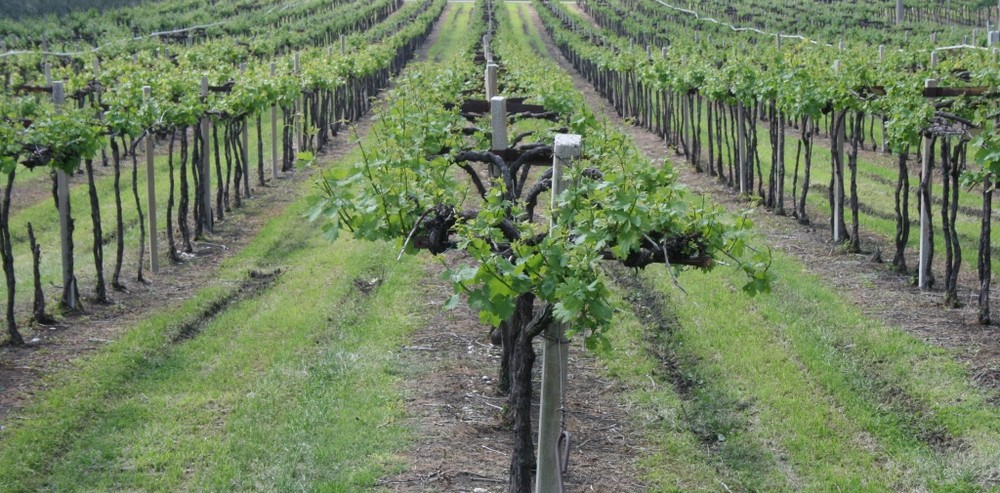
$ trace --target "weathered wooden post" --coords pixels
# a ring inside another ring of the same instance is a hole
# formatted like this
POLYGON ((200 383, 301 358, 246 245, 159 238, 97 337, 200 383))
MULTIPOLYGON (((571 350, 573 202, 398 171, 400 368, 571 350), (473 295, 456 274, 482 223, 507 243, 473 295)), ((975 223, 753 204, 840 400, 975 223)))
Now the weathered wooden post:
POLYGON ((498 85, 497 81, 498 71, 498 65, 494 63, 488 63, 487 65, 485 77, 486 77, 486 98, 489 102, 494 97, 498 95, 498 85))
MULTIPOLYGON (((146 169, 147 193, 147 207, 149 227, 148 234, 150 253, 150 265, 151 271, 155 274, 159 272, 158 244, 157 224, 156 220, 157 216, 155 186, 154 149, 153 134, 148 134, 145 139, 146 169)), ((151 102, 151 86, 143 86, 142 90, 144 102, 148 104, 151 102)))
MULTIPOLYGON (((214 221, 213 217, 211 196, 210 137, 210 132, 211 122, 210 118, 207 114, 202 116, 201 123, 201 131, 202 147, 200 156, 202 168, 201 173, 201 196, 202 224, 205 232, 212 233, 214 221)), ((209 91, 208 76, 203 76, 201 82, 201 95, 203 99, 207 101, 209 91)))
MULTIPOLYGON (((277 179, 279 175, 278 152, 278 141, 277 137, 278 129, 278 124, 277 105, 272 105, 271 112, 271 149, 272 171, 272 178, 277 179)), ((270 65, 270 75, 273 79, 276 74, 276 63, 272 62, 270 65)))
MULTIPOLYGON (((563 429, 562 410, 565 393, 565 379, 568 363, 568 341, 565 335, 567 324, 554 322, 549 325, 544 339, 542 376, 539 418, 539 433, 537 453, 537 468, 535 493, 549 493, 562 491, 561 459, 565 460, 559 447, 560 436, 563 429)), ((567 183, 563 168, 580 155, 581 145, 581 136, 573 134, 556 134, 554 144, 551 198, 550 231, 554 228, 559 195, 566 189, 567 183)))
MULTIPOLYGON (((56 169, 57 203, 59 214, 61 241, 61 254, 63 291, 62 302, 67 309, 74 310, 78 308, 77 289, 73 268, 71 237, 71 226, 68 177, 64 170, 56 169)), ((62 81, 51 81, 53 103, 60 109, 65 103, 64 85, 62 81)))
MULTIPOLYGON (((933 246, 931 242, 931 213, 931 201, 933 137, 928 132, 923 137, 922 163, 921 178, 919 189, 920 195, 920 245, 919 254, 918 287, 922 289, 929 289, 931 281, 931 251, 933 246)), ((937 86, 937 80, 928 78, 925 82, 925 88, 932 88, 937 86)))

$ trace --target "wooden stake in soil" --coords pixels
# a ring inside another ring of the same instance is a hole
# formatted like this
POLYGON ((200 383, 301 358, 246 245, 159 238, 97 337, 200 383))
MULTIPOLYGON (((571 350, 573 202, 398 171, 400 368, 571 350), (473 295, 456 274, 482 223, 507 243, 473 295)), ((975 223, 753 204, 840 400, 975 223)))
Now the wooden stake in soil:
MULTIPOLYGON (((76 281, 72 267, 72 253, 68 175, 61 169, 56 169, 57 194, 61 239, 62 280, 64 289, 64 293, 62 301, 66 308, 76 310, 78 306, 76 281)), ((53 101, 57 108, 61 107, 65 102, 64 86, 62 81, 51 81, 53 101)))
MULTIPOLYGON (((561 460, 559 442, 563 430, 562 409, 565 393, 565 379, 568 362, 568 341, 565 336, 567 324, 552 322, 548 328, 544 340, 542 376, 539 419, 539 430, 536 484, 535 493, 550 493, 562 491, 561 460)), ((581 136, 573 134, 556 134, 553 153, 553 171, 552 176, 550 230, 555 227, 555 220, 559 194, 566 188, 567 182, 563 173, 563 167, 579 156, 581 147, 581 136)))
MULTIPOLYGON (((148 135, 145 140, 146 168, 147 192, 147 203, 149 227, 150 269, 155 274, 159 272, 158 246, 157 224, 156 219, 157 215, 155 189, 154 148, 153 135, 148 135)), ((149 103, 151 98, 151 86, 143 86, 142 90, 144 102, 149 103)))
MULTIPOLYGON (((933 150, 933 137, 926 133, 923 138, 922 167, 920 189, 920 246, 919 253, 918 286, 922 289, 929 289, 931 280, 930 263, 932 246, 931 241, 931 179, 932 167, 931 163, 933 150)), ((925 82, 925 88, 932 88, 937 86, 937 80, 928 78, 925 82)))

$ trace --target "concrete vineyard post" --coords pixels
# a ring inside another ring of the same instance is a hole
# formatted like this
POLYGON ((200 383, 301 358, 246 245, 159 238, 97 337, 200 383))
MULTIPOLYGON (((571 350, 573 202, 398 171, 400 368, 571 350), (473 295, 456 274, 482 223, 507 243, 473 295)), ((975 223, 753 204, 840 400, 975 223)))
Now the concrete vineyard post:
MULTIPOLYGON (((243 176, 244 184, 244 195, 249 198, 250 197, 249 174, 250 169, 249 162, 249 150, 248 146, 249 142, 249 120, 248 116, 243 116, 244 123, 242 131, 242 144, 241 148, 242 156, 241 155, 244 168, 243 176)), ((245 74, 247 66, 246 62, 242 62, 240 68, 241 75, 245 74)))
MULTIPOLYGON (((272 173, 272 178, 277 179, 279 175, 278 152, 278 145, 277 138, 278 126, 277 105, 272 105, 271 110, 271 151, 272 173)), ((273 78, 276 74, 276 63, 272 62, 270 65, 270 76, 273 78)))
MULTIPOLYGON (((841 111, 839 119, 839 123, 837 123, 838 118, 836 113, 834 113, 834 121, 837 126, 835 130, 837 134, 835 146, 835 154, 834 159, 836 164, 833 168, 833 218, 832 237, 834 242, 838 243, 844 240, 844 233, 841 229, 843 206, 843 199, 841 185, 843 182, 844 158, 844 141, 846 138, 846 117, 847 109, 841 111)), ((834 71, 839 73, 841 64, 840 60, 834 60, 834 71)))
POLYGON ((486 99, 489 100, 498 95, 498 86, 497 81, 498 69, 498 65, 494 63, 487 64, 485 78, 486 76, 486 99))
POLYGON ((988 46, 996 46, 1000 45, 1000 31, 990 31, 988 34, 988 46))
MULTIPOLYGON (((213 217, 211 195, 210 138, 210 131, 211 121, 209 115, 203 115, 201 121, 201 137, 202 141, 201 158, 202 162, 201 179, 202 222, 204 230, 209 233, 213 233, 213 217)), ((207 100, 208 96, 208 89, 209 85, 207 76, 203 76, 201 82, 201 94, 203 99, 207 100)))
MULTIPOLYGON (((920 188, 920 238, 918 280, 918 287, 922 289, 928 288, 930 280, 931 238, 931 185, 933 140, 930 135, 924 135, 923 140, 921 177, 920 188)), ((937 86, 937 80, 928 78, 925 82, 925 88, 932 88, 937 86)))
POLYGON ((896 0, 896 24, 900 26, 903 22, 904 12, 903 0, 896 0))
MULTIPOLYGON (((150 253, 150 265, 151 271, 155 274, 159 272, 158 242, 157 228, 157 224, 156 220, 157 216, 155 186, 154 149, 153 135, 149 134, 145 139, 146 169, 147 191, 147 207, 149 227, 148 234, 150 253)), ((151 86, 143 86, 142 90, 144 101, 148 104, 151 99, 151 86)))
POLYGON ((43 70, 46 81, 47 86, 51 87, 53 86, 53 82, 51 74, 51 66, 49 62, 45 62, 43 65, 43 70))
MULTIPOLYGON (((884 154, 889 152, 886 123, 886 120, 883 116, 881 124, 882 132, 882 137, 881 150, 884 154)), ((883 63, 885 55, 885 45, 879 45, 879 64, 883 63)))
MULTIPOLYGON (((64 170, 56 170, 57 196, 61 241, 62 279, 64 290, 63 301, 68 309, 74 309, 78 307, 76 280, 72 270, 70 227, 69 206, 69 192, 68 177, 64 170)), ((51 81, 53 102, 57 108, 62 107, 65 102, 64 86, 62 81, 51 81)))
MULTIPOLYGON (((505 151, 509 148, 508 136, 506 97, 495 96, 490 99, 492 146, 492 152, 505 151)), ((496 177, 500 176, 501 170, 497 169, 495 165, 490 164, 490 173, 491 177, 496 177)))
POLYGON ((749 193, 747 179, 747 163, 745 121, 745 109, 742 102, 737 102, 737 121, 738 128, 737 132, 738 140, 738 167, 739 177, 740 195, 749 193))
MULTIPOLYGON (((304 108, 304 101, 301 95, 296 100, 293 121, 294 119, 294 128, 296 135, 296 139, 298 143, 297 151, 301 152, 305 149, 304 122, 303 114, 304 108)), ((299 53, 294 53, 294 64, 293 69, 296 76, 300 75, 301 70, 299 53)))
POLYGON ((341 56, 345 56, 346 54, 346 38, 344 34, 340 34, 340 52, 341 56))
MULTIPOLYGON (((549 325, 544 341, 543 354, 537 456, 537 468, 535 493, 549 493, 562 491, 562 480, 559 441, 563 426, 562 415, 562 403, 565 393, 565 378, 568 362, 568 342, 565 335, 567 327, 564 323, 554 322, 549 325)), ((567 186, 563 168, 580 155, 581 143, 581 136, 573 134, 556 134, 553 153, 553 165, 551 197, 550 232, 555 226, 556 211, 558 207, 558 197, 567 186)))

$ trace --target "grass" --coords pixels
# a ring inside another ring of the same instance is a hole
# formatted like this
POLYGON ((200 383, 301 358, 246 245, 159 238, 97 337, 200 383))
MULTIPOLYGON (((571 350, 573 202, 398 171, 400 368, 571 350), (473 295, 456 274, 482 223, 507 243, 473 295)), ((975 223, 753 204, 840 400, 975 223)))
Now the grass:
MULTIPOLYGON (((217 282, 202 289, 187 303, 165 307, 125 333, 120 339, 50 379, 44 391, 0 433, 0 491, 286 491, 307 489, 334 492, 363 490, 397 466, 395 453, 408 443, 400 384, 404 371, 395 351, 427 314, 419 296, 412 295, 425 274, 424 260, 409 256, 397 263, 398 245, 364 242, 343 238, 333 245, 323 238, 320 228, 305 221, 312 184, 299 185, 299 199, 267 224, 247 247, 221 265, 217 282), (283 271, 274 285, 260 286, 238 301, 225 305, 244 285, 249 271, 283 271), (378 288, 367 294, 355 286, 355 279, 377 280, 378 288)), ((356 149, 335 164, 342 167, 361 159, 356 149)))
POLYGON ((394 264, 395 247, 384 244, 361 243, 345 239, 331 246, 314 227, 303 223, 307 200, 301 199, 268 224, 250 246, 222 266, 219 285, 202 289, 194 299, 178 307, 167 307, 71 372, 62 373, 25 413, 25 418, 8 427, 0 451, 0 489, 5 491, 220 490, 288 490, 309 487, 332 491, 351 491, 370 484, 390 467, 390 453, 405 443, 405 430, 397 423, 403 412, 395 385, 400 372, 392 349, 401 345, 406 333, 420 321, 421 308, 411 291, 423 274, 422 262, 410 258, 394 264), (231 293, 248 270, 281 267, 285 272, 276 285, 230 307, 207 322, 195 338, 174 342, 178 330, 231 293), (385 282, 369 297, 352 287, 354 278, 383 276, 385 282))
POLYGON ((971 385, 967 370, 947 352, 867 316, 792 257, 776 255, 772 268, 778 280, 771 295, 749 298, 739 289, 744 280, 730 269, 720 268, 708 274, 689 273, 680 279, 687 295, 673 287, 673 279, 661 268, 649 268, 640 275, 646 289, 653 289, 666 299, 662 321, 650 316, 648 300, 639 295, 635 286, 617 286, 617 319, 610 335, 615 351, 599 354, 610 375, 625 382, 632 391, 625 397, 636 410, 636 420, 657 446, 643 464, 654 491, 719 491, 721 482, 736 491, 991 491, 1000 459, 1000 411, 987 401, 993 396, 971 385), (682 388, 673 385, 659 355, 677 362, 676 378, 684 381, 682 388))
POLYGON ((433 45, 428 52, 427 60, 434 62, 440 62, 448 60, 457 54, 466 45, 464 41, 469 35, 473 11, 473 2, 464 3, 449 3, 445 9, 438 42, 433 45))

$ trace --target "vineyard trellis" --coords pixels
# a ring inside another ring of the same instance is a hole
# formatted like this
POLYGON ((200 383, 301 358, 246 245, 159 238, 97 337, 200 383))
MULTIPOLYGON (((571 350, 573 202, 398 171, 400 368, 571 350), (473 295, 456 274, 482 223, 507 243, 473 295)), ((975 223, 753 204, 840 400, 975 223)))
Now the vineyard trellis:
MULTIPOLYGON (((869 141, 873 149, 893 150, 899 163, 895 192, 895 247, 893 267, 906 273, 905 251, 910 242, 909 157, 912 147, 924 168, 916 191, 921 229, 917 285, 928 290, 933 284, 932 267, 934 242, 932 204, 941 204, 945 268, 945 305, 957 307, 957 277, 962 263, 960 238, 979 244, 978 262, 992 263, 992 247, 986 226, 979 228, 979 239, 957 230, 959 201, 969 202, 961 188, 992 188, 987 175, 973 173, 967 162, 971 134, 993 128, 992 123, 998 116, 994 52, 888 52, 882 47, 874 58, 870 50, 821 47, 807 44, 782 47, 780 36, 772 47, 719 30, 706 32, 700 41, 658 35, 657 17, 682 22, 666 11, 656 11, 655 0, 613 2, 582 2, 580 7, 598 24, 592 27, 556 2, 535 2, 545 25, 563 54, 623 116, 661 135, 699 171, 705 171, 780 214, 785 214, 786 138, 798 127, 791 181, 792 215, 805 224, 812 222, 806 212, 810 189, 826 192, 832 242, 845 244, 846 251, 860 252, 860 222, 865 213, 877 217, 882 213, 861 201, 859 194, 859 153, 869 141), (829 138, 830 169, 828 184, 814 183, 816 138, 824 134, 829 138), (913 88, 915 79, 949 82, 951 87, 913 88), (635 46, 635 38, 670 45, 659 51, 635 46), (935 161, 941 163, 943 176, 939 186, 932 178, 935 161), (766 148, 758 142, 758 127, 768 136, 766 148), (736 49, 753 53, 751 57, 732 57, 736 49), (760 159, 763 149, 770 155, 770 164, 760 159)), ((980 267, 979 322, 989 324, 989 275, 980 267)), ((976 160, 980 171, 995 167, 989 149, 976 160)), ((984 224, 992 220, 992 207, 985 203, 979 221, 984 224)), ((981 138, 975 147, 992 144, 981 138)))
MULTIPOLYGON (((136 282, 146 282, 144 255, 150 255, 150 269, 157 271, 159 258, 157 218, 166 217, 167 256, 172 262, 183 260, 179 252, 194 254, 196 241, 207 239, 214 224, 251 197, 250 121, 256 120, 258 185, 265 185, 261 114, 269 108, 280 109, 284 121, 272 118, 272 132, 282 133, 280 167, 275 161, 273 170, 292 171, 295 161, 323 149, 342 122, 358 119, 370 108, 371 98, 413 56, 446 3, 440 0, 430 0, 405 4, 398 0, 384 0, 368 4, 338 4, 330 10, 341 15, 333 25, 316 26, 316 32, 342 47, 337 55, 331 49, 311 48, 280 56, 281 47, 269 55, 220 50, 215 40, 171 51, 137 45, 135 54, 97 57, 91 52, 56 57, 57 65, 38 63, 33 71, 37 53, 3 58, 5 98, 0 109, 0 127, 5 143, 0 154, 7 180, 0 213, 0 231, 7 300, 7 330, 11 343, 23 344, 16 321, 17 249, 22 243, 12 231, 10 215, 14 181, 18 168, 53 170, 53 193, 63 230, 61 234, 63 274, 61 305, 70 311, 81 308, 74 253, 70 177, 85 170, 93 236, 94 300, 100 304, 110 302, 104 274, 104 244, 109 240, 103 231, 100 189, 112 188, 115 206, 113 289, 126 289, 123 272, 127 232, 138 222, 136 282), (131 200, 122 200, 122 160, 131 159, 131 200), (163 174, 168 182, 165 215, 158 211, 156 176, 163 174), (95 177, 94 162, 100 153, 103 164, 113 166, 113 185, 95 177), (166 170, 156 169, 154 141, 166 143, 166 170), (139 149, 145 141, 146 170, 139 165, 139 149), (140 177, 146 181, 145 206, 140 193, 140 177), (174 167, 175 143, 180 140, 178 167, 174 167), (181 244, 174 242, 175 225, 181 244)), ((36 322, 52 322, 45 310, 37 227, 30 233, 35 290, 33 314, 36 322)))

